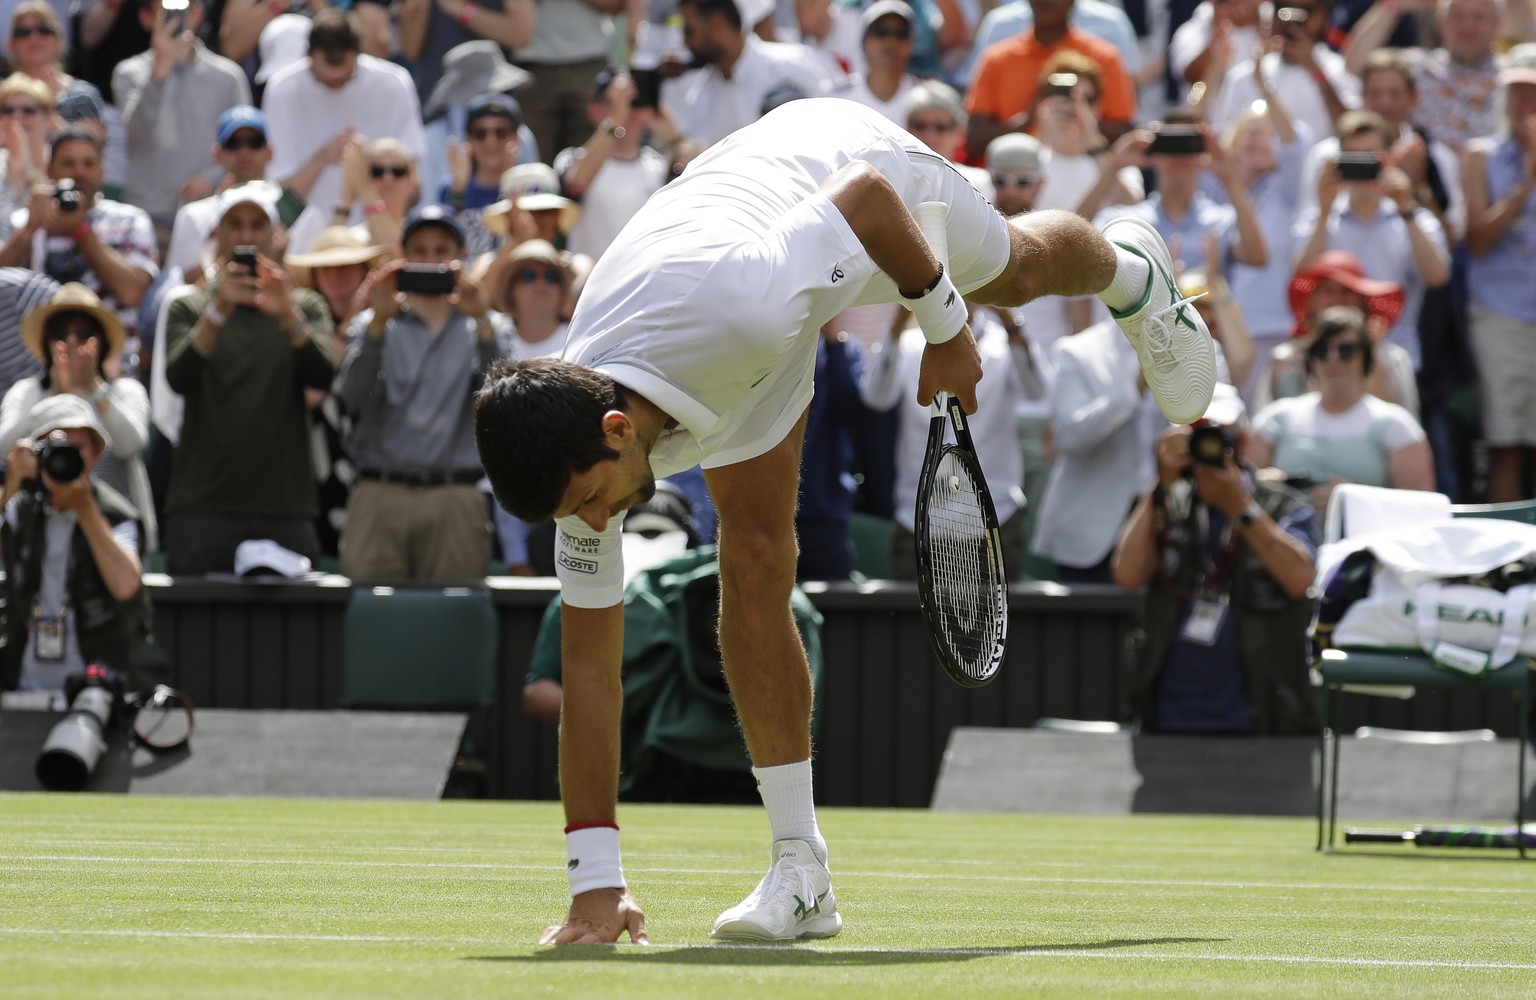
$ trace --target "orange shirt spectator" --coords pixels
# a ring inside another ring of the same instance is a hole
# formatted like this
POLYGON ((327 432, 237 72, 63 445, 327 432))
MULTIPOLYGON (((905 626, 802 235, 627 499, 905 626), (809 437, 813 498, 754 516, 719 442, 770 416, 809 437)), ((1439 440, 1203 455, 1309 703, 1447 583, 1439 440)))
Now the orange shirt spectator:
POLYGON ((1091 58, 1100 66, 1103 80, 1102 117, 1105 122, 1130 123, 1135 119, 1136 99, 1134 84, 1113 45, 1076 29, 1070 29, 1054 44, 1042 44, 1032 30, 988 47, 980 57, 967 100, 967 111, 973 118, 979 115, 1003 123, 1032 109, 1037 80, 1044 65, 1055 53, 1063 49, 1075 50, 1091 58))

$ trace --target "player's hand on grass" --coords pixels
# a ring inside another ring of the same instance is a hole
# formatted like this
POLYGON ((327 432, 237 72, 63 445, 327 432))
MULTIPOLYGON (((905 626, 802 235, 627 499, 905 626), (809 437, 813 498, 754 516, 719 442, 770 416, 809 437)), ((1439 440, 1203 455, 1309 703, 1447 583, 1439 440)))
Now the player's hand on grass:
POLYGON ((539 944, 588 944, 616 942, 626 930, 632 943, 648 944, 644 914, 627 890, 613 888, 592 890, 574 897, 565 922, 561 925, 548 927, 540 939, 539 944))
POLYGON ((931 405, 938 390, 942 389, 958 397, 965 413, 971 414, 977 411, 976 386, 982 376, 981 359, 968 323, 957 335, 942 345, 929 344, 925 347, 921 363, 917 397, 919 405, 931 405))

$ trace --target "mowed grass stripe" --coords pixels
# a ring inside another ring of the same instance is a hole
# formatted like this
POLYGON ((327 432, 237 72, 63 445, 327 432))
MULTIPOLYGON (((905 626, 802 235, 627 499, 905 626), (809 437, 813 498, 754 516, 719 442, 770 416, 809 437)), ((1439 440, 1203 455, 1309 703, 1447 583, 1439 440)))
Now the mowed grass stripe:
POLYGON ((551 803, 401 803, 0 795, 8 836, 0 847, 0 957, 6 998, 59 995, 188 997, 561 996, 672 998, 747 996, 842 998, 1070 996, 1525 996, 1535 967, 1530 899, 1536 882, 1504 852, 1377 851, 1371 857, 1316 856, 1309 821, 1210 817, 969 816, 881 810, 824 810, 847 928, 835 941, 814 946, 724 947, 707 942, 712 917, 751 888, 767 858, 766 827, 760 810, 722 807, 623 807, 630 878, 648 915, 654 948, 554 949, 534 946, 539 929, 564 913, 559 806, 551 803))

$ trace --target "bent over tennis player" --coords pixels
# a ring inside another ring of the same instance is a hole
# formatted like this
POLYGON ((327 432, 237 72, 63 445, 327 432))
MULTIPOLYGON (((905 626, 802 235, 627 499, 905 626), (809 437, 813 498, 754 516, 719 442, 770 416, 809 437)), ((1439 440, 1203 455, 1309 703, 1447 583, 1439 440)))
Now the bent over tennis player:
POLYGON ((946 160, 879 115, 847 100, 807 99, 785 105, 712 147, 632 219, 589 276, 561 358, 497 364, 476 399, 476 437, 498 503, 524 520, 557 519, 557 573, 562 585, 564 698, 559 739, 571 903, 565 922, 544 932, 542 943, 646 941, 643 913, 626 888, 616 818, 621 703, 622 597, 620 526, 624 510, 652 496, 655 479, 701 463, 719 515, 720 638, 726 674, 771 828, 770 868, 755 890, 714 922, 715 938, 779 941, 837 935, 842 925, 812 796, 811 677, 789 608, 796 563, 794 522, 800 454, 820 327, 850 305, 900 302, 914 313, 927 339, 916 396, 924 404, 946 388, 972 413, 981 366, 963 301, 1012 306, 1042 295, 1099 294, 1137 349, 1149 388, 1169 419, 1188 424, 1203 415, 1216 377, 1214 347, 1196 311, 1179 301, 1170 254, 1155 230, 1135 219, 1116 219, 1101 234, 1076 214, 1040 211, 1005 221, 946 160), (948 260, 936 260, 913 217, 913 208, 930 200, 947 204, 948 260))

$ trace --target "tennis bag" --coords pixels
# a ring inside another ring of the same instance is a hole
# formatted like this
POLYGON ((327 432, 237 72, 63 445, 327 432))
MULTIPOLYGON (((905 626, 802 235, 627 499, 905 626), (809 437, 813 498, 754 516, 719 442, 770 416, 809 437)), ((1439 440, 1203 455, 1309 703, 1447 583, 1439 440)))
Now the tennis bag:
POLYGON ((1536 655, 1536 526, 1492 518, 1455 518, 1356 536, 1321 545, 1318 555, 1319 602, 1311 633, 1315 648, 1370 648, 1422 650, 1437 666, 1475 676, 1506 665, 1518 654, 1536 655))

